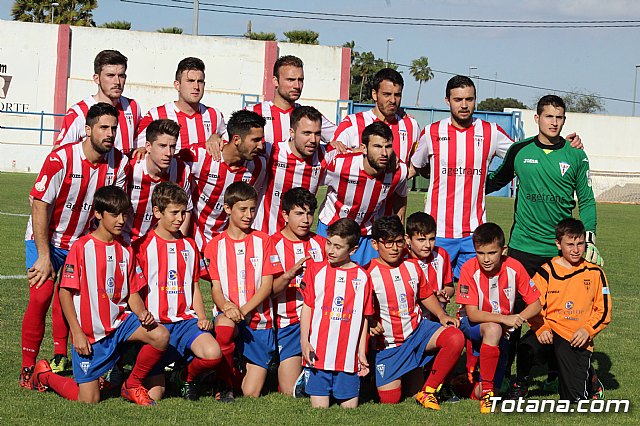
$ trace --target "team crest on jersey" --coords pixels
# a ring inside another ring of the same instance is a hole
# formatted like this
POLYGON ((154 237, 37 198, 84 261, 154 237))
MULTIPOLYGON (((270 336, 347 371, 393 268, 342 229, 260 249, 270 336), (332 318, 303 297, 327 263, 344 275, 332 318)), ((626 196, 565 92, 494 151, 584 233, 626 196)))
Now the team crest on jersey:
POLYGON ((513 288, 506 288, 502 290, 507 298, 511 298, 513 288))
POLYGON ((318 249, 316 248, 310 248, 309 250, 309 254, 315 262, 316 261, 320 261, 320 253, 318 249))
POLYGON ((480 147, 484 141, 484 136, 480 135, 474 135, 474 141, 477 147, 480 147))
POLYGON ((402 142, 406 142, 408 138, 408 134, 406 130, 399 130, 399 135, 400 139, 402 142))
POLYGON ((587 291, 588 290, 590 289, 591 281, 590 279, 584 279, 583 282, 584 285, 587 291))
POLYGON ((125 117, 129 126, 133 125, 133 114, 129 112, 125 112, 125 117))
POLYGON ((313 166, 312 169, 312 174, 313 176, 317 176, 320 172, 321 168, 321 166, 317 165, 319 166, 313 166))
POLYGON ((186 263, 188 261, 190 254, 189 250, 182 250, 181 253, 186 263))
POLYGON ((113 184, 114 182, 114 173, 112 172, 107 172, 105 178, 105 186, 109 186, 113 184))
POLYGON ((382 193, 387 193, 389 191, 390 187, 390 185, 384 184, 382 186, 382 193))
POLYGON ((206 132, 210 133, 211 131, 212 126, 210 121, 206 120, 207 121, 203 121, 203 124, 206 130, 206 132))
POLYGON ((383 364, 378 364, 377 363, 376 368, 381 378, 384 378, 385 369, 385 365, 383 364))
POLYGON ((82 361, 84 362, 80 362, 80 367, 85 374, 87 373, 91 365, 91 362, 87 361, 82 361))
POLYGON ((355 291, 358 291, 359 287, 361 283, 361 279, 359 278, 355 278, 351 280, 352 284, 353 287, 355 291))
POLYGON ((119 263, 119 267, 121 272, 123 276, 127 276, 127 262, 125 261, 120 261, 119 263))
POLYGON ((250 261, 255 270, 256 269, 257 269, 259 265, 259 261, 260 261, 259 257, 250 257, 250 261))
POLYGON ((562 177, 563 176, 564 176, 567 171, 570 167, 570 164, 566 162, 560 162, 559 165, 562 177))
POLYGON ((46 189, 46 185, 48 178, 46 175, 44 176, 42 176, 41 180, 35 183, 34 188, 39 192, 41 192, 45 190, 46 189))

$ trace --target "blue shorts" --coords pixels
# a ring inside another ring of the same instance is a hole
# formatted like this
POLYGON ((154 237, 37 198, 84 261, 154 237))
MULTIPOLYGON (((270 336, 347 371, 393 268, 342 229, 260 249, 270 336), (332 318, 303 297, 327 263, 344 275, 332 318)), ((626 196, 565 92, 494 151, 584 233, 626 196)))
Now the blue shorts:
MULTIPOLYGON (((460 319, 460 329, 468 340, 472 342, 473 354, 475 356, 479 356, 482 343, 482 337, 480 331, 480 323, 473 323, 465 316, 460 319)), ((509 340, 503 337, 500 341, 500 355, 494 378, 494 386, 500 387, 505 374, 506 366, 508 360, 509 350, 509 340)))
POLYGON ((418 327, 405 341, 402 345, 391 348, 378 351, 375 355, 375 366, 376 386, 380 387, 400 378, 405 374, 417 368, 425 366, 435 355, 425 353, 426 346, 431 338, 443 325, 423 318, 418 327))
POLYGON ((273 329, 255 330, 251 329, 247 323, 243 321, 237 324, 239 333, 235 340, 236 346, 236 350, 251 363, 263 368, 267 369, 271 363, 276 352, 275 334, 273 329))
MULTIPOLYGON (((366 236, 360 236, 358 244, 358 248, 356 252, 351 256, 351 261, 352 261, 363 267, 369 264, 373 258, 378 258, 378 253, 373 247, 371 243, 371 235, 366 236)), ((316 232, 317 234, 326 238, 327 236, 327 228, 328 226, 323 223, 318 221, 316 232)))
POLYGON ((293 357, 301 356, 300 331, 300 322, 295 324, 291 324, 285 327, 276 330, 276 339, 280 362, 293 357))
POLYGON ((130 337, 141 325, 136 315, 130 313, 115 331, 109 335, 91 345, 92 349, 92 354, 88 356, 79 355, 72 345, 72 365, 74 378, 75 382, 79 384, 91 382, 98 379, 113 367, 123 353, 127 349, 127 345, 124 345, 130 337))
MULTIPOLYGON (((50 259, 52 264, 53 270, 57 273, 64 264, 69 251, 58 248, 50 244, 50 259)), ((27 271, 34 265, 38 258, 38 254, 35 242, 34 240, 24 240, 25 248, 25 259, 26 267, 27 271)))
POLYGON ((441 247, 446 250, 450 257, 453 273, 456 280, 459 278, 460 270, 463 264, 470 259, 472 259, 476 254, 471 235, 467 237, 459 238, 448 238, 436 237, 435 245, 441 247))
POLYGON ((328 396, 332 395, 336 400, 347 400, 358 397, 360 389, 360 377, 355 373, 350 373, 315 369, 306 367, 304 370, 305 386, 305 393, 311 396, 328 396))
POLYGON ((157 363, 149 374, 151 376, 162 374, 165 367, 177 361, 183 360, 189 362, 194 357, 190 350, 192 342, 199 336, 210 332, 202 330, 197 326, 198 318, 191 319, 172 323, 162 323, 168 329, 170 336, 169 345, 161 361, 157 363))

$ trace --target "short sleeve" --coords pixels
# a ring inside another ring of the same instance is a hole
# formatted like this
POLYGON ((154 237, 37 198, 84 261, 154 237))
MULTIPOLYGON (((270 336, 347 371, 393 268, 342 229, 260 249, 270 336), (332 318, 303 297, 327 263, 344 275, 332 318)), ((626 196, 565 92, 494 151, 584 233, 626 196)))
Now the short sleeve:
POLYGON ((364 299, 363 314, 366 316, 371 316, 375 314, 374 306, 373 299, 374 301, 373 292, 373 286, 372 281, 369 275, 367 273, 367 279, 366 284, 364 288, 365 293, 364 295, 364 299))
POLYGON ((67 288, 78 291, 80 290, 80 282, 82 274, 82 259, 80 255, 83 245, 76 243, 71 248, 68 254, 64 265, 62 269, 62 276, 60 284, 60 287, 67 288))
POLYGON ((418 299, 423 300, 434 294, 434 288, 431 283, 428 282, 424 273, 424 272, 420 266, 416 264, 417 269, 418 273, 418 299))
POLYGON ((203 265, 207 268, 209 277, 213 281, 220 281, 219 272, 216 265, 217 253, 217 247, 219 240, 214 237, 206 246, 204 252, 203 265))
POLYGON ((516 278, 518 292, 522 297, 524 301, 527 305, 533 303, 540 298, 540 294, 535 283, 533 279, 531 279, 526 270, 520 263, 518 266, 516 278))
POLYGON ((265 258, 263 262, 263 267, 262 276, 276 275, 284 273, 280 258, 272 242, 271 238, 264 238, 263 241, 263 253, 265 254, 265 258))
POLYGON ((442 281, 443 285, 447 285, 453 283, 453 277, 451 264, 450 257, 448 253, 445 249, 440 248, 443 261, 442 268, 442 281))
POLYGON ((456 296, 456 302, 461 305, 474 305, 478 306, 478 294, 473 275, 473 261, 467 261, 461 268, 458 288, 456 296))
POLYGON ((407 179, 408 173, 407 167, 404 163, 400 163, 400 167, 399 171, 400 175, 397 187, 395 191, 396 194, 401 197, 408 197, 408 183, 407 179))
POLYGON ((496 140, 496 146, 495 155, 501 158, 504 158, 508 150, 513 143, 512 139, 508 135, 499 125, 497 125, 496 140))
POLYGON ((305 284, 304 290, 302 290, 302 294, 304 302, 304 304, 310 307, 313 307, 315 303, 315 282, 314 278, 316 274, 314 266, 311 262, 306 267, 302 282, 305 284))
POLYGON ((60 188, 64 180, 65 174, 65 168, 62 159, 55 151, 48 156, 43 165, 39 175, 30 193, 33 198, 40 200, 48 204, 53 204, 57 197, 60 188))
POLYGON ((426 167, 429 163, 429 157, 432 153, 431 141, 430 136, 427 131, 431 126, 426 126, 422 131, 419 139, 414 153, 411 159, 411 163, 418 169, 426 167))
POLYGON ((134 272, 130 282, 130 292, 135 293, 139 292, 147 287, 148 285, 147 279, 142 268, 142 264, 137 257, 134 258, 132 258, 132 264, 136 266, 134 266, 134 272))

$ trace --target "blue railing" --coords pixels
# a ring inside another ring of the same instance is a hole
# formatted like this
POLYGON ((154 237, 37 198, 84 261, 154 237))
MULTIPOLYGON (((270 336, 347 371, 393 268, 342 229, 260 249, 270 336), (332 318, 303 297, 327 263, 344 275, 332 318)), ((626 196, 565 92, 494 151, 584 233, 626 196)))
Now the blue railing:
POLYGON ((12 130, 35 131, 39 131, 39 144, 42 145, 43 141, 43 132, 59 132, 61 129, 49 128, 44 128, 44 117, 61 117, 66 114, 59 114, 44 112, 45 111, 37 112, 22 112, 4 111, 0 110, 0 113, 5 114, 17 115, 21 115, 40 116, 40 127, 24 127, 8 126, 0 125, 0 129, 12 130))

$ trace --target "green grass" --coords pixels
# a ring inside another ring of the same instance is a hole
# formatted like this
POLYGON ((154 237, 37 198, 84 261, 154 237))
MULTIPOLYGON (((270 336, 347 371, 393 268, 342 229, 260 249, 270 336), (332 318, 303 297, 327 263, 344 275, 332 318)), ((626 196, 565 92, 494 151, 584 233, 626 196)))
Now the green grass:
MULTIPOLYGON (((640 425, 640 418, 633 407, 640 399, 640 380, 636 331, 636 319, 640 302, 636 282, 640 260, 636 243, 640 230, 640 206, 598 204, 598 245, 606 261, 606 270, 613 298, 613 322, 596 340, 595 365, 607 389, 607 399, 631 399, 632 408, 629 414, 511 414, 480 416, 477 401, 464 400, 456 405, 443 405, 441 412, 426 412, 410 400, 393 407, 367 403, 352 412, 335 406, 327 410, 312 410, 308 400, 295 400, 275 393, 254 401, 240 398, 234 405, 221 405, 205 397, 193 404, 178 398, 167 398, 154 409, 137 407, 119 398, 111 398, 94 407, 67 401, 50 392, 41 394, 19 388, 17 380, 20 366, 20 335, 22 316, 28 300, 28 288, 24 279, 0 279, 0 419, 0 424, 174 424, 332 424, 427 424, 468 425, 501 424, 558 424, 562 425, 611 423, 640 425)), ((27 217, 0 215, 0 230, 3 240, 0 249, 0 275, 24 275, 24 251, 23 240, 27 217)), ((29 213, 27 195, 36 175, 0 173, 0 213, 29 213)), ((489 198, 487 216, 508 231, 512 218, 512 199, 489 198)), ((422 209, 424 193, 411 193, 408 213, 422 209)), ((50 357, 52 353, 49 321, 40 357, 50 357)), ((210 298, 205 302, 211 306, 210 298)))

